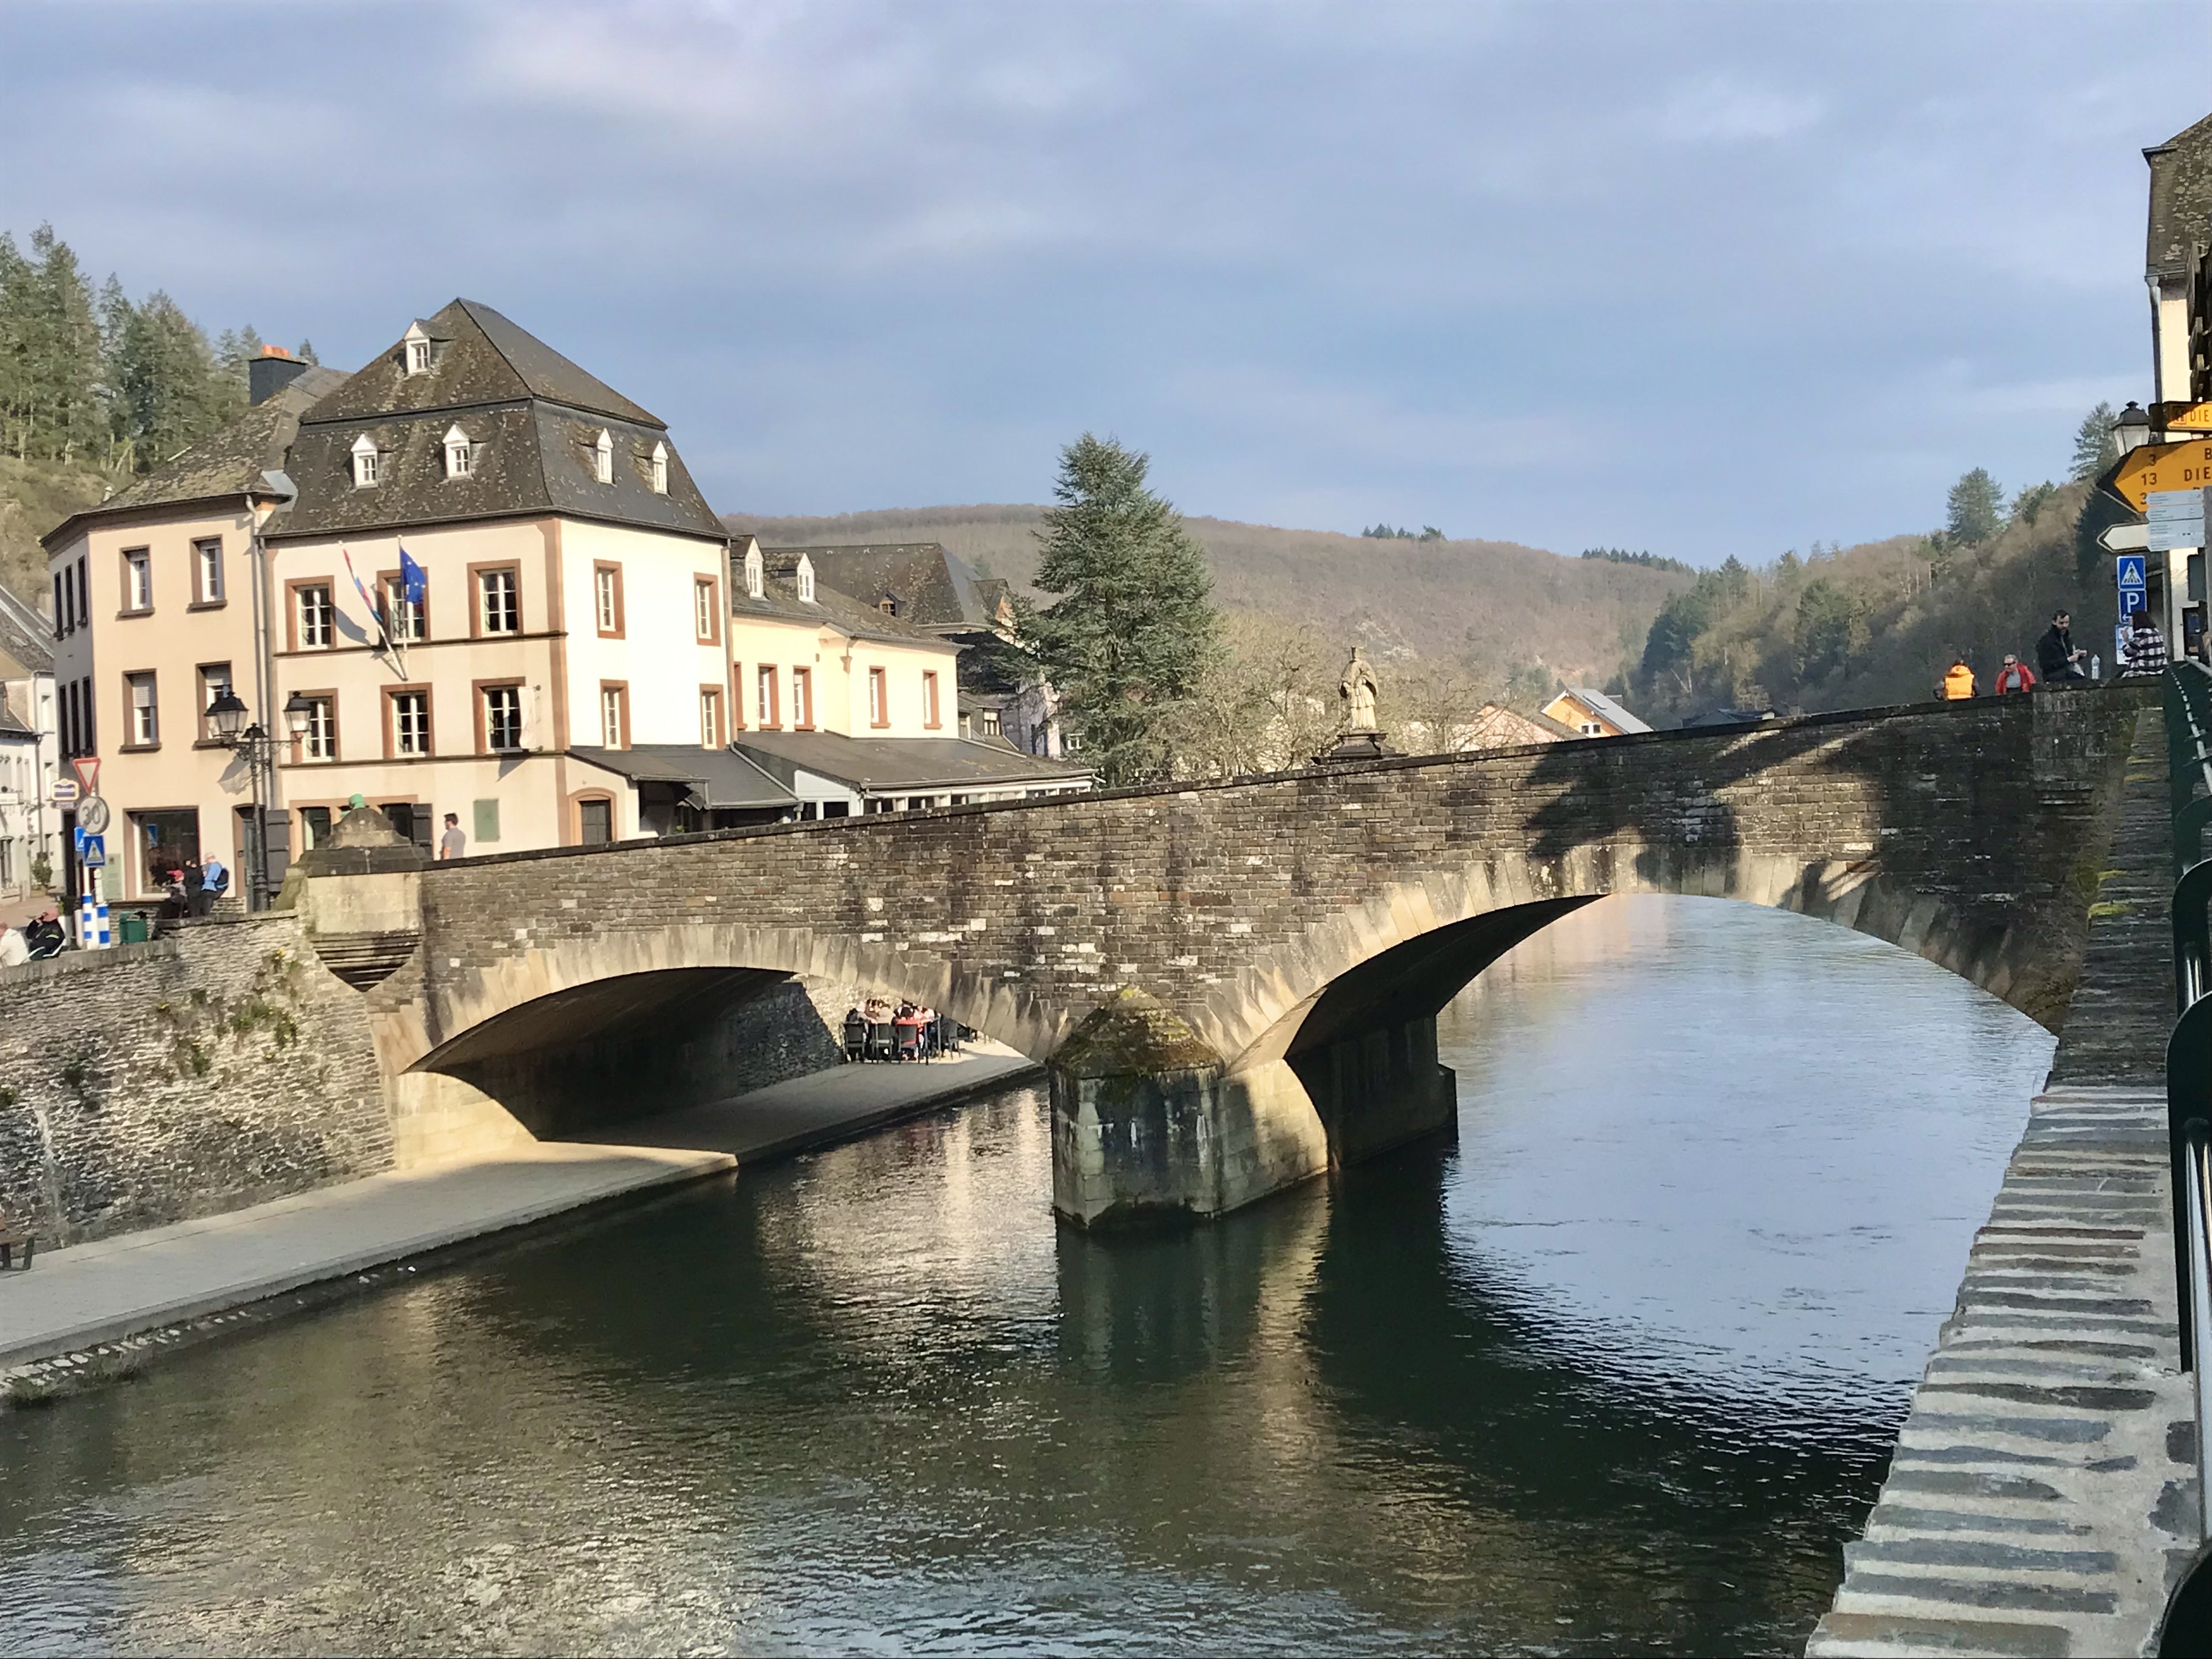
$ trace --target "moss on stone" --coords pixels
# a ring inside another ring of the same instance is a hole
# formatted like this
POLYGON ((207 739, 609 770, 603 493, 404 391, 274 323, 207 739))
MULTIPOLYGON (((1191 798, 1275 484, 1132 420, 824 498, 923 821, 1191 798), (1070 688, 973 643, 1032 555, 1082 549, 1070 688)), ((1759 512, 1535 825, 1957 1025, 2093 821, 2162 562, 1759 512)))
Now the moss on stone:
POLYGON ((1222 1058, 1177 1015, 1147 993, 1128 987, 1117 992, 1087 1017, 1051 1060, 1054 1068, 1067 1077, 1099 1078, 1194 1071, 1222 1066, 1222 1058))

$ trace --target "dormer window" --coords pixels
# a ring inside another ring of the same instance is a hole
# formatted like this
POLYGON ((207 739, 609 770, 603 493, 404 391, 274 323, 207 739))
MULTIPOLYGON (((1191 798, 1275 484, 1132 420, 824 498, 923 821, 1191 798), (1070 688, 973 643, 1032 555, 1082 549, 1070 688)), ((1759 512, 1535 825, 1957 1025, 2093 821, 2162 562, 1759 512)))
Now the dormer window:
POLYGON ((592 451, 593 476, 600 484, 611 484, 613 478, 613 442, 610 431, 600 429, 592 451))
POLYGON ((446 476, 450 479, 468 477, 473 475, 477 457, 476 447, 464 430, 457 423, 449 428, 443 440, 446 460, 446 476))
POLYGON ((816 603, 815 573, 810 559, 802 553, 796 567, 797 597, 802 603, 816 603))
POLYGON ((428 373, 431 367, 431 341, 418 322, 411 326, 403 339, 403 359, 405 373, 409 377, 428 373))
POLYGON ((744 565, 744 578, 746 592, 750 599, 758 599, 764 598, 764 573, 763 559, 757 544, 748 547, 744 565))
POLYGON ((656 442, 650 456, 650 484, 654 493, 666 495, 668 489, 668 464, 667 453, 665 444, 656 442))
POLYGON ((374 487, 380 481, 380 456, 376 444, 364 433, 356 440, 351 450, 355 487, 359 488, 374 487))

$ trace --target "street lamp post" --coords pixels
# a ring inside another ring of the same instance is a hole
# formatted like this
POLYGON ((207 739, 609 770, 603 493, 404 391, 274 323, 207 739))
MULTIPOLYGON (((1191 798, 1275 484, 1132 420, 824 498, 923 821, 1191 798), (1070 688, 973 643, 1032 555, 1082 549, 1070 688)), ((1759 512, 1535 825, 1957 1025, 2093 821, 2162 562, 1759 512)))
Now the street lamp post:
MULTIPOLYGON (((210 703, 207 712, 219 741, 240 754, 247 763, 252 798, 252 830, 247 892, 249 909, 257 912, 266 909, 270 901, 268 846, 268 818, 277 739, 251 720, 247 705, 228 687, 210 703)), ((281 710, 288 733, 294 740, 304 735, 312 717, 313 704, 296 692, 281 710)))

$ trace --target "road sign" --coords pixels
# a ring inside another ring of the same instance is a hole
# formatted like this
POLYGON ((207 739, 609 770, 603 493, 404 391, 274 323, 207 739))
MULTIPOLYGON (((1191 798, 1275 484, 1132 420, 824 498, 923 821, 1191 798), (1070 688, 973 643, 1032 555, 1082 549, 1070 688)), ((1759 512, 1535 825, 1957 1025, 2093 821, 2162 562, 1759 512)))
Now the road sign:
POLYGON ((2106 552, 2116 553, 2144 550, 2148 544, 2148 526, 2143 523, 2125 523, 2108 526, 2098 535, 2099 545, 2106 552))
POLYGON ((2116 562, 2116 584, 2121 588, 2142 589, 2147 586, 2147 559, 2141 554, 2122 555, 2116 562))
POLYGON ((57 806, 73 806, 79 799, 79 785, 72 779, 55 779, 52 787, 52 803, 57 806))
POLYGON ((2212 402, 2167 402, 2154 403, 2149 411, 2151 428, 2169 431, 2212 432, 2212 402))
POLYGON ((2146 547, 2151 551, 2201 548, 2206 542, 2206 492, 2202 487, 2176 490, 2152 490, 2146 498, 2146 547))
POLYGON ((97 794, 97 784, 100 761, 99 757, 84 757, 73 759, 70 763, 84 795, 97 794))
POLYGON ((2098 480, 2098 486, 2137 513, 2146 513, 2150 493, 2203 488, 2212 482, 2212 441, 2194 439, 2181 442, 2139 447, 2119 458, 2098 480))
POLYGON ((87 868, 103 867, 106 863, 103 836, 97 834, 82 834, 79 853, 79 862, 87 868))
POLYGON ((2118 611, 2124 617, 2131 616, 2135 611, 2144 609, 2147 602, 2146 591, 2141 588, 2123 588, 2118 591, 2118 611))
POLYGON ((77 823, 80 828, 88 834, 97 836, 104 834, 110 825, 111 815, 108 805, 103 798, 95 794, 83 797, 77 807, 77 823))

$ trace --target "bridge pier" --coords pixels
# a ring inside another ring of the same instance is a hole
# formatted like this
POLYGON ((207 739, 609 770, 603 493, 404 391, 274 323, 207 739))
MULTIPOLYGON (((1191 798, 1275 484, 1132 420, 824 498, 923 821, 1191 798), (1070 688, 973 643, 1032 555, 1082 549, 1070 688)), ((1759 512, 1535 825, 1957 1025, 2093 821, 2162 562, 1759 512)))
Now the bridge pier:
POLYGON ((1434 1018, 1429 1015, 1347 1037, 1301 1054, 1234 1073, 1180 1017, 1144 992, 1124 989, 1086 1018, 1050 1063, 1055 1212, 1066 1221, 1085 1227, 1212 1218, 1340 1166, 1455 1123, 1455 1074, 1437 1062, 1434 1018))

